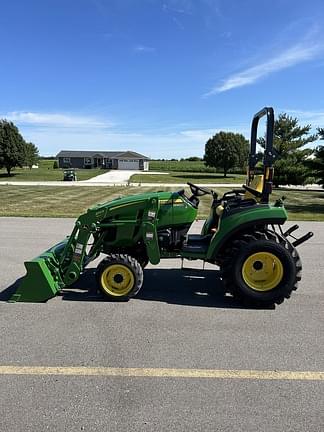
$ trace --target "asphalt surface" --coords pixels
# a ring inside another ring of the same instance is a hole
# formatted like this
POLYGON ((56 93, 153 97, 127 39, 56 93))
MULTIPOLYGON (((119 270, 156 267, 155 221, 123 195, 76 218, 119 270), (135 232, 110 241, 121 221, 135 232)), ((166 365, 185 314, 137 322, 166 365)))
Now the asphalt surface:
MULTIPOLYGON (((23 261, 32 258, 70 233, 74 221, 70 219, 0 218, 0 330, 0 366, 59 366, 214 369, 235 370, 324 371, 324 223, 300 222, 301 232, 314 231, 314 237, 299 248, 303 263, 303 277, 298 290, 291 298, 275 309, 246 309, 222 293, 216 269, 211 266, 204 272, 196 270, 181 270, 179 260, 167 261, 156 267, 149 266, 145 271, 145 284, 138 297, 126 303, 110 303, 97 298, 93 290, 93 273, 91 269, 81 278, 75 291, 68 291, 44 304, 10 304, 5 301, 13 290, 12 284, 24 274, 23 261)), ((0 430, 8 431, 251 431, 324 431, 324 381, 236 379, 182 378, 28 375, 0 375, 0 430)), ((185 262, 186 266, 201 267, 201 263, 185 262)))

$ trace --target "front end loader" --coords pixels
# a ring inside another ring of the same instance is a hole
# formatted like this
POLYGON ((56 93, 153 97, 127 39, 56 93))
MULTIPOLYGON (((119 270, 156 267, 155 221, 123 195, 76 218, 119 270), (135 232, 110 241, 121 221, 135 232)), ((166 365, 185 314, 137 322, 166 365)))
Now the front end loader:
POLYGON ((93 207, 79 217, 70 236, 33 260, 25 262, 27 273, 22 282, 12 297, 10 301, 41 302, 50 299, 63 289, 77 281, 87 265, 101 254, 107 255, 97 267, 96 276, 98 288, 106 298, 113 300, 124 300, 135 296, 142 287, 144 275, 143 270, 148 263, 156 265, 163 259, 174 258, 199 259, 219 266, 226 291, 242 301, 258 305, 279 304, 296 290, 301 277, 301 260, 295 247, 313 236, 311 232, 298 239, 292 236, 298 225, 284 231, 283 226, 287 220, 287 214, 281 199, 272 204, 268 203, 272 191, 273 163, 276 154, 273 145, 274 113, 272 108, 265 108, 253 116, 248 171, 246 184, 219 197, 215 191, 189 183, 191 194, 187 194, 184 189, 173 192, 152 192, 119 198, 93 207), (190 227, 197 217, 199 198, 204 195, 211 195, 211 209, 200 234, 194 235, 188 234, 190 227), (267 119, 266 140, 263 163, 263 174, 256 174, 256 146, 258 123, 264 115, 267 119))

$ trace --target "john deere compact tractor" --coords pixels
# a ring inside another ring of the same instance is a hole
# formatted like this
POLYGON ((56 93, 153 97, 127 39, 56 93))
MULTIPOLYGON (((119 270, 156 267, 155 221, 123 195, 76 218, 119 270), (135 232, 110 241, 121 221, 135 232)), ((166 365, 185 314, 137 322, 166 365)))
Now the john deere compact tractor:
POLYGON ((264 108, 253 117, 247 180, 241 189, 233 190, 220 197, 212 190, 189 183, 191 194, 187 194, 184 189, 174 192, 152 192, 119 198, 93 207, 79 217, 70 236, 33 260, 25 262, 27 274, 10 301, 40 302, 48 300, 60 291, 74 283, 81 275, 88 263, 102 254, 106 255, 97 268, 97 288, 109 299, 125 299, 135 296, 143 285, 143 269, 149 263, 157 265, 161 259, 180 258, 205 261, 219 266, 225 289, 240 300, 261 305, 280 303, 292 294, 301 278, 301 263, 296 247, 311 237, 311 232, 296 240, 291 233, 297 229, 297 224, 285 231, 281 228, 287 220, 287 215, 281 199, 272 204, 268 203, 272 188, 274 152, 273 143, 274 112, 272 108, 264 108), (263 115, 267 117, 266 139, 262 175, 256 175, 256 145, 258 122, 263 115), (199 235, 188 235, 188 230, 197 217, 200 196, 209 194, 211 198, 211 210, 199 235))

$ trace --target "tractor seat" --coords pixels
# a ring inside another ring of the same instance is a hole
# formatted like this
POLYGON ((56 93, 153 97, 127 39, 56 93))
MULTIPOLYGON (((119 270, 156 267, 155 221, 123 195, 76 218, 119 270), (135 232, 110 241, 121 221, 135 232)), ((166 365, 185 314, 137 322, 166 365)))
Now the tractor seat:
MULTIPOLYGON (((264 175, 255 175, 249 186, 252 189, 259 193, 260 193, 263 191, 264 181, 264 175)), ((251 199, 253 199, 258 202, 260 199, 253 195, 251 192, 247 191, 246 191, 244 195, 244 200, 251 199)))

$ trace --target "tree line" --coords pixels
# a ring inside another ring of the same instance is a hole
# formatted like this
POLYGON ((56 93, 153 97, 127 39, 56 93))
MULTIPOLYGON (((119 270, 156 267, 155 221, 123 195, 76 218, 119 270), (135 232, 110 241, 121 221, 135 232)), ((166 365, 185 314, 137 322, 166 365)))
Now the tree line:
MULTIPOLYGON (((317 128, 317 133, 311 134, 312 126, 309 124, 301 126, 298 119, 288 115, 287 113, 281 113, 275 121, 274 128, 274 147, 277 153, 277 157, 274 163, 275 172, 274 181, 274 185, 277 186, 286 184, 299 185, 316 181, 324 187, 324 146, 319 146, 315 149, 305 148, 306 145, 318 140, 324 139, 324 128, 317 128)), ((209 139, 205 146, 205 150, 204 161, 207 166, 222 169, 225 178, 229 171, 239 167, 243 169, 246 168, 249 150, 249 141, 241 134, 221 131, 209 139)), ((264 148, 265 144, 265 138, 258 138, 258 144, 264 148)), ((258 152, 259 166, 263 157, 263 151, 258 152)))
MULTIPOLYGON (((275 186, 286 184, 299 185, 316 181, 324 187, 324 146, 319 146, 314 149, 304 147, 317 140, 324 140, 324 128, 318 127, 315 134, 311 134, 312 126, 308 124, 304 126, 299 125, 299 120, 282 112, 275 121, 274 128, 274 146, 277 152, 277 159, 274 164, 275 170, 274 182, 275 186)), ((249 142, 242 134, 221 131, 217 133, 206 142, 203 160, 206 166, 222 170, 225 178, 230 171, 237 169, 242 171, 246 169, 249 150, 249 142)), ((30 168, 39 160, 39 151, 35 144, 25 141, 18 129, 13 123, 4 119, 0 120, 0 168, 5 168, 9 177, 13 168, 26 166, 30 168)), ((258 143, 262 148, 265 144, 265 138, 259 138, 258 143)), ((197 161, 201 159, 193 156, 184 160, 197 161)), ((259 165, 262 160, 262 150, 258 153, 259 165)))
POLYGON ((35 144, 25 141, 18 129, 12 122, 0 119, 0 168, 5 168, 9 177, 13 168, 27 166, 31 169, 33 165, 37 163, 39 156, 39 151, 35 144))

